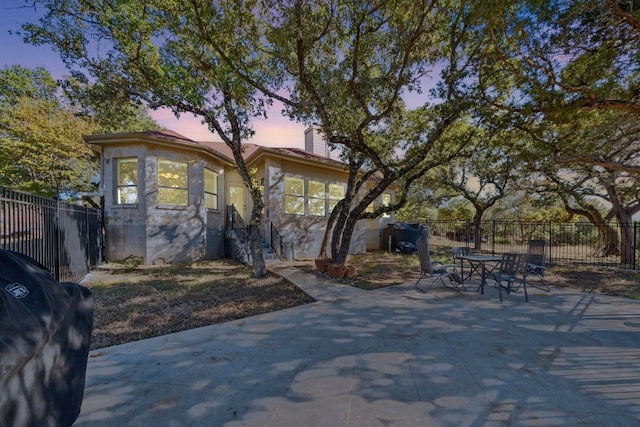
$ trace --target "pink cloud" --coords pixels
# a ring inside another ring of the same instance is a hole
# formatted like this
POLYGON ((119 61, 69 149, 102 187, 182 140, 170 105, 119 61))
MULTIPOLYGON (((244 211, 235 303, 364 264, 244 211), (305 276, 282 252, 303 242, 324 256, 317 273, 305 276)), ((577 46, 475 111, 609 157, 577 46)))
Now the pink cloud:
MULTIPOLYGON (((253 124, 255 132, 255 136, 248 141, 259 145, 275 147, 291 147, 304 148, 304 132, 305 126, 301 124, 293 122, 278 114, 265 120, 255 120, 253 124)), ((151 116, 161 127, 172 130, 196 141, 203 141, 207 140, 219 141, 220 139, 217 134, 210 132, 207 126, 203 124, 201 118, 188 114, 182 114, 178 120, 169 109, 164 108, 149 112, 151 116)))

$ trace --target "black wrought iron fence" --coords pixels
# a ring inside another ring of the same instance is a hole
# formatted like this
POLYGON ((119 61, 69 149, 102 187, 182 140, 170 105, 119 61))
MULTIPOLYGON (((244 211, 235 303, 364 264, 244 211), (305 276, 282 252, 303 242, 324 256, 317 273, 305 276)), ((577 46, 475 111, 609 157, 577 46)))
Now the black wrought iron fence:
POLYGON ((47 198, 13 190, 5 187, 0 187, 0 248, 20 252, 33 258, 51 270, 59 281, 77 281, 102 262, 103 255, 102 210, 74 205, 47 198))
POLYGON ((271 248, 279 259, 283 259, 283 242, 282 237, 280 233, 273 223, 270 223, 270 233, 271 245, 270 243, 271 248))
POLYGON ((452 248, 458 246, 469 246, 477 251, 495 254, 501 254, 507 252, 526 252, 528 240, 542 239, 547 242, 548 263, 553 264, 586 264, 635 269, 640 268, 639 256, 640 223, 627 224, 609 223, 594 224, 587 222, 564 223, 534 222, 510 222, 490 221, 482 222, 480 227, 474 227, 471 222, 457 221, 427 221, 430 231, 430 243, 432 247, 452 248))
POLYGON ((239 230, 246 229, 247 227, 246 223, 234 205, 230 205, 226 207, 227 216, 226 225, 229 228, 239 230))
POLYGON ((252 254, 249 239, 249 230, 246 223, 234 205, 226 206, 226 225, 227 231, 225 234, 225 257, 248 263, 252 261, 252 254))

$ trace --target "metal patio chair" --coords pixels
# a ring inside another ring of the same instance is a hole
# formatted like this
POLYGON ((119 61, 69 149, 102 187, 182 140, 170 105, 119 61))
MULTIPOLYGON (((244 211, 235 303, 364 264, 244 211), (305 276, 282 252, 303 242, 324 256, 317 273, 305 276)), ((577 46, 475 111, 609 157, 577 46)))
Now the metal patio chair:
POLYGON ((465 278, 464 274, 464 270, 462 260, 460 260, 460 257, 472 254, 471 248, 467 246, 463 247, 455 247, 452 249, 453 255, 453 262, 456 263, 460 261, 460 275, 462 282, 466 281, 466 280, 470 279, 474 271, 473 267, 465 278))
POLYGON ((417 252, 420 263, 421 274, 414 286, 418 290, 424 293, 429 292, 435 281, 439 280, 445 287, 453 289, 457 291, 466 290, 461 277, 458 273, 456 264, 445 264, 440 261, 431 260, 428 243, 426 239, 420 239, 416 241, 417 252), (433 278, 426 291, 419 287, 419 283, 425 276, 429 276, 433 278))
POLYGON ((546 260, 546 240, 529 240, 528 245, 527 261, 528 265, 528 275, 535 280, 529 281, 529 285, 550 293, 550 288, 545 280, 546 260))
POLYGON ((470 247, 457 247, 453 248, 453 254, 454 260, 458 258, 460 256, 471 255, 472 252, 470 247))
POLYGON ((508 294, 517 291, 522 286, 524 290, 525 299, 528 303, 527 282, 528 266, 526 254, 510 253, 504 253, 499 265, 493 272, 489 273, 489 277, 496 281, 499 292, 500 301, 503 301, 502 293, 502 289, 506 290, 508 294))

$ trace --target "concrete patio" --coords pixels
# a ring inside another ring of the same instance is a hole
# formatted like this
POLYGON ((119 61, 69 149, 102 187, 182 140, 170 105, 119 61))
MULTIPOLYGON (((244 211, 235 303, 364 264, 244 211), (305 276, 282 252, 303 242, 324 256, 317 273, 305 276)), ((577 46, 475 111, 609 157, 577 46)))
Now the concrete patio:
POLYGON ((425 295, 414 290, 412 283, 368 292, 322 280, 285 264, 269 266, 316 298, 316 303, 226 323, 94 351, 90 354, 82 413, 74 426, 351 426, 640 426, 640 301, 551 289, 551 293, 530 289, 530 302, 525 304, 522 292, 505 296, 505 302, 499 303, 496 289, 490 286, 483 295, 475 292, 457 293, 436 285, 425 295))

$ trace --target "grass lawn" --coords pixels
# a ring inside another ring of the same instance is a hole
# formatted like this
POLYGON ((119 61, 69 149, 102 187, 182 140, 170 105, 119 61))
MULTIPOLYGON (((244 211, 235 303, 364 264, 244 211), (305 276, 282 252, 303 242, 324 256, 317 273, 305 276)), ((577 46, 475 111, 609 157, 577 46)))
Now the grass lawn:
MULTIPOLYGON (((91 290, 94 297, 95 314, 91 348, 95 349, 223 322, 313 302, 311 298, 285 279, 275 275, 259 280, 252 278, 250 267, 226 260, 164 266, 132 266, 109 264, 89 275, 83 283, 91 290)), ((369 290, 415 281, 419 275, 419 262, 416 255, 404 255, 378 251, 361 255, 350 256, 346 263, 358 266, 358 276, 353 279, 341 279, 340 283, 369 290)), ((554 288, 571 288, 583 291, 640 299, 640 274, 634 271, 585 269, 573 267, 552 267, 547 273, 547 280, 554 288)), ((301 261, 294 264, 305 271, 314 272, 313 261, 301 261)), ((437 252, 432 258, 440 258, 437 252)))

